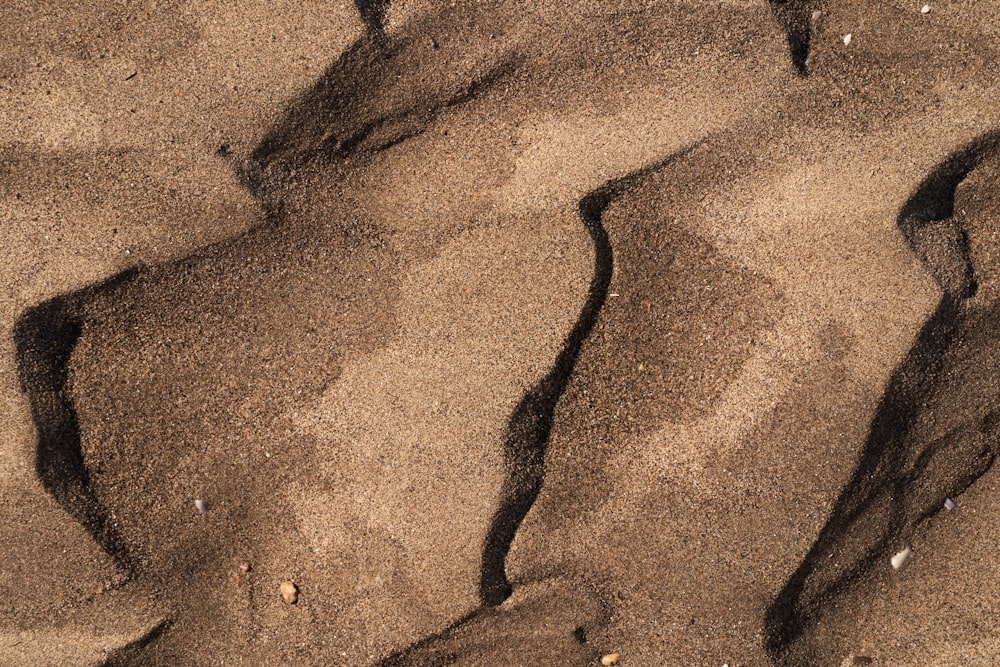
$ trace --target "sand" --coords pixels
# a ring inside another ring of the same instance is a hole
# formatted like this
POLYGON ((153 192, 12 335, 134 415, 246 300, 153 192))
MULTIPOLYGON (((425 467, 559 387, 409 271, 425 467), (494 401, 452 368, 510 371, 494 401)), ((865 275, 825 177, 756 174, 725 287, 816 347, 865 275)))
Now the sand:
POLYGON ((998 429, 996 314, 999 300, 1000 10, 991 3, 834 0, 601 2, 101 3, 18 3, 0 10, 0 252, 0 663, 15 665, 594 665, 614 651, 623 665, 990 665, 1000 657, 994 613, 998 429), (896 572, 889 559, 908 546, 913 556, 896 572), (281 600, 283 581, 298 586, 295 605, 281 600))

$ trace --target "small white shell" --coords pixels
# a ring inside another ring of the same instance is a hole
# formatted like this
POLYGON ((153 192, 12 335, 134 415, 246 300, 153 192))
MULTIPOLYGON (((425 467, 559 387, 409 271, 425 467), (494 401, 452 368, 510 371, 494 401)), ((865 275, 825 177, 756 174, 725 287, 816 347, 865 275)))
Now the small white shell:
POLYGON ((925 4, 920 10, 922 14, 928 14, 931 10, 931 9, 930 5, 925 4))
POLYGON ((895 554, 891 559, 891 564, 894 570, 899 571, 907 562, 912 554, 912 550, 910 547, 906 547, 905 549, 895 554))
POLYGON ((820 19, 823 13, 821 10, 814 10, 811 15, 812 21, 816 21, 820 19))
POLYGON ((948 510, 950 511, 955 509, 956 508, 956 504, 950 498, 946 498, 944 502, 944 507, 948 510))
POLYGON ((206 514, 208 510, 207 505, 205 501, 201 499, 195 499, 195 506, 197 510, 200 514, 206 514))
POLYGON ((850 45, 850 44, 852 40, 852 33, 847 33, 843 38, 843 43, 846 45, 850 45))

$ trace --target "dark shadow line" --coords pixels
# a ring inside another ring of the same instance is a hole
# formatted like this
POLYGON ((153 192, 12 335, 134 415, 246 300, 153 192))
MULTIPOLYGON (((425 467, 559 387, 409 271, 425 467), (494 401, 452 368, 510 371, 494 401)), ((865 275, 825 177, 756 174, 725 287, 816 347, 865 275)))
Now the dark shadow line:
POLYGON ((386 71, 386 61, 391 55, 388 47, 378 44, 367 34, 341 53, 310 88, 290 103, 280 118, 260 141, 244 164, 236 165, 237 175, 243 186, 258 200, 266 201, 273 195, 271 191, 290 172, 300 165, 325 142, 329 143, 336 132, 342 132, 345 128, 336 127, 336 123, 344 123, 344 116, 354 102, 350 83, 361 78, 382 79, 386 71))
POLYGON ((428 111, 417 110, 379 117, 367 123, 352 135, 342 139, 328 138, 312 152, 301 156, 302 162, 317 159, 327 162, 342 160, 357 152, 361 146, 379 131, 395 125, 401 128, 395 135, 369 148, 368 152, 376 153, 389 149, 421 134, 442 112, 478 98, 496 84, 515 70, 513 61, 503 61, 432 110, 428 111))
MULTIPOLYGON (((449 641, 456 632, 478 621, 488 623, 490 618, 498 618, 505 612, 495 607, 481 606, 452 623, 445 629, 422 639, 401 650, 395 652, 378 662, 373 667, 445 667, 453 664, 466 656, 461 654, 461 647, 449 646, 449 641)), ((610 610, 605 602, 599 600, 598 627, 606 625, 612 616, 610 610)), ((584 626, 576 626, 572 633, 575 640, 582 645, 588 644, 587 634, 584 626)), ((468 635, 474 641, 479 637, 468 635)))
POLYGON ((482 604, 488 607, 500 605, 512 592, 506 573, 506 559, 518 528, 534 503, 544 482, 545 454, 552 427, 555 408, 570 379, 583 344, 590 334, 606 299, 613 272, 613 251, 606 231, 602 223, 603 214, 610 204, 646 176, 689 153, 699 144, 695 144, 653 165, 605 183, 582 198, 578 206, 579 215, 594 245, 595 263, 586 301, 559 354, 549 372, 524 395, 509 417, 504 438, 504 459, 508 474, 502 486, 500 503, 491 521, 483 546, 479 595, 482 604))
MULTIPOLYGON (((963 303, 975 292, 976 278, 966 244, 951 249, 964 257, 951 259, 966 264, 969 282, 963 289, 951 293, 945 290, 935 311, 922 328, 908 354, 893 373, 877 409, 853 475, 842 490, 827 521, 805 557, 765 613, 765 648, 775 664, 785 664, 790 647, 815 622, 821 602, 845 591, 883 559, 917 523, 939 512, 941 507, 929 507, 908 518, 908 505, 914 498, 911 484, 925 472, 933 457, 950 443, 931 443, 916 456, 909 456, 914 445, 906 439, 941 370, 959 323, 963 303), (805 593, 816 574, 832 567, 828 558, 862 521, 874 521, 876 535, 858 557, 837 576, 805 593), (907 470, 907 460, 915 460, 907 470)), ((917 257, 916 232, 925 225, 953 217, 957 186, 999 145, 1000 132, 993 132, 979 138, 952 154, 927 176, 900 210, 896 223, 917 257)), ((979 454, 971 472, 949 480, 945 492, 953 496, 960 494, 991 467, 995 456, 979 454)), ((930 273, 939 271, 921 258, 930 273)))
MULTIPOLYGON (((509 417, 504 436, 504 457, 508 475, 502 484, 500 505, 493 516, 484 541, 479 592, 481 607, 449 625, 446 629, 428 636, 377 663, 377 667, 404 667, 413 663, 413 658, 435 642, 446 639, 456 630, 500 605, 513 591, 506 574, 506 558, 518 528, 537 498, 544 480, 544 460, 555 408, 570 379, 583 344, 589 336, 605 301, 613 273, 613 250, 602 221, 604 212, 618 198, 645 177, 688 155, 706 140, 701 140, 651 165, 605 183, 583 197, 578 204, 578 213, 594 245, 595 263, 586 301, 549 372, 525 393, 509 417)), ((436 667, 451 664, 460 656, 445 653, 430 664, 436 667)))
POLYGON ((390 0, 354 0, 354 4, 359 12, 369 34, 374 36, 379 41, 385 41, 385 28, 386 14, 390 5, 390 0))
POLYGON ((960 183, 994 151, 1000 149, 1000 131, 992 131, 977 138, 953 153, 933 169, 903 206, 896 221, 909 241, 914 220, 920 224, 947 219, 954 214, 955 190, 960 183))
POLYGON ((824 527, 800 564, 765 614, 766 647, 772 659, 780 663, 788 647, 801 636, 813 619, 816 603, 842 589, 870 568, 902 531, 902 498, 895 497, 893 480, 902 475, 906 449, 903 439, 919 408, 921 395, 910 385, 937 372, 954 330, 957 302, 945 297, 923 328, 907 357, 894 373, 876 411, 868 438, 852 477, 841 492, 824 527), (887 498, 889 507, 885 517, 879 524, 879 534, 858 561, 818 592, 811 592, 804 604, 803 595, 813 574, 827 565, 828 557, 853 528, 869 516, 887 498))
POLYGON ((367 34, 344 51, 311 88, 293 102, 244 163, 236 165, 237 175, 242 185, 272 213, 280 203, 280 188, 308 163, 329 164, 359 154, 375 154, 420 135, 446 110, 479 98, 515 72, 519 63, 515 57, 504 59, 446 98, 437 100, 428 108, 420 105, 397 113, 385 114, 354 124, 351 111, 359 105, 359 81, 380 81, 386 78, 388 63, 406 46, 406 42, 377 41, 367 34))
POLYGON ((791 61, 797 73, 803 77, 808 76, 808 61, 812 36, 813 12, 821 9, 822 2, 807 2, 803 0, 769 0, 770 7, 775 20, 785 33, 791 61))
MULTIPOLYGON (((443 630, 424 638, 402 650, 395 652, 377 663, 375 667, 406 667, 412 664, 411 656, 429 647, 435 642, 448 639, 453 632, 470 622, 489 612, 491 608, 485 607, 480 607, 456 620, 443 630)), ((445 667, 455 662, 461 656, 446 653, 427 663, 423 663, 428 667, 445 667)))
POLYGON ((113 651, 102 664, 101 667, 142 667, 149 664, 143 653, 146 648, 161 637, 172 623, 168 618, 158 623, 140 638, 124 646, 113 651))
POLYGON ((132 268, 84 290, 52 298, 23 312, 14 325, 15 356, 20 386, 28 399, 37 435, 35 471, 43 487, 67 513, 79 522, 95 540, 127 573, 131 573, 133 564, 125 544, 103 505, 93 490, 83 456, 78 419, 68 384, 70 359, 83 329, 83 321, 77 305, 94 292, 109 289, 135 276, 140 269, 132 268))

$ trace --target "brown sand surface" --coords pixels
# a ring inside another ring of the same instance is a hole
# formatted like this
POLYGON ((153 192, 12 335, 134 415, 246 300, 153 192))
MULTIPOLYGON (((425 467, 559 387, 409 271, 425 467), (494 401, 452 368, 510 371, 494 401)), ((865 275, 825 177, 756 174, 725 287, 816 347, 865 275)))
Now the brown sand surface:
POLYGON ((997 541, 1000 330, 1000 4, 958 0, 863 2, 832 0, 485 2, 13 2, 0 9, 0 525, 0 665, 594 665, 614 651, 623 665, 991 665, 1000 658, 994 609, 1000 583, 991 553, 997 541), (279 583, 296 582, 296 604, 282 602, 279 583), (889 559, 907 546, 914 555, 896 572, 889 559))

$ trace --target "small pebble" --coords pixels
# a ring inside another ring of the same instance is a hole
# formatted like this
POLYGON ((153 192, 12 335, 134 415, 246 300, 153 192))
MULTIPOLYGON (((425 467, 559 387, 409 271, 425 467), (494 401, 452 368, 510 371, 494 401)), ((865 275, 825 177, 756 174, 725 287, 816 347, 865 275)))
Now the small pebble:
POLYGON ((252 566, 248 562, 244 561, 239 564, 239 568, 240 572, 245 574, 250 572, 252 566))
POLYGON ((285 603, 292 605, 297 604, 298 594, 298 587, 291 581, 283 581, 279 588, 281 596, 285 603))
POLYGON ((851 43, 852 39, 852 35, 853 34, 849 33, 843 37, 843 42, 845 45, 849 45, 851 43))
POLYGON ((601 659, 601 665, 605 667, 609 667, 617 664, 620 658, 620 653, 611 653, 604 655, 601 659))
POLYGON ((813 21, 816 21, 820 19, 822 15, 822 11, 818 10, 814 10, 812 13, 811 17, 813 21))
POLYGON ((206 514, 208 510, 207 509, 207 505, 205 501, 201 499, 197 499, 195 502, 195 506, 197 510, 200 514, 206 514))
POLYGON ((922 14, 928 14, 931 10, 930 4, 929 6, 925 4, 920 10, 922 14))
POLYGON ((950 511, 955 509, 956 505, 950 498, 946 498, 944 502, 944 507, 948 510, 950 511))
POLYGON ((894 570, 900 570, 908 561, 912 554, 912 550, 910 547, 906 547, 905 549, 895 554, 891 559, 891 564, 894 570))

